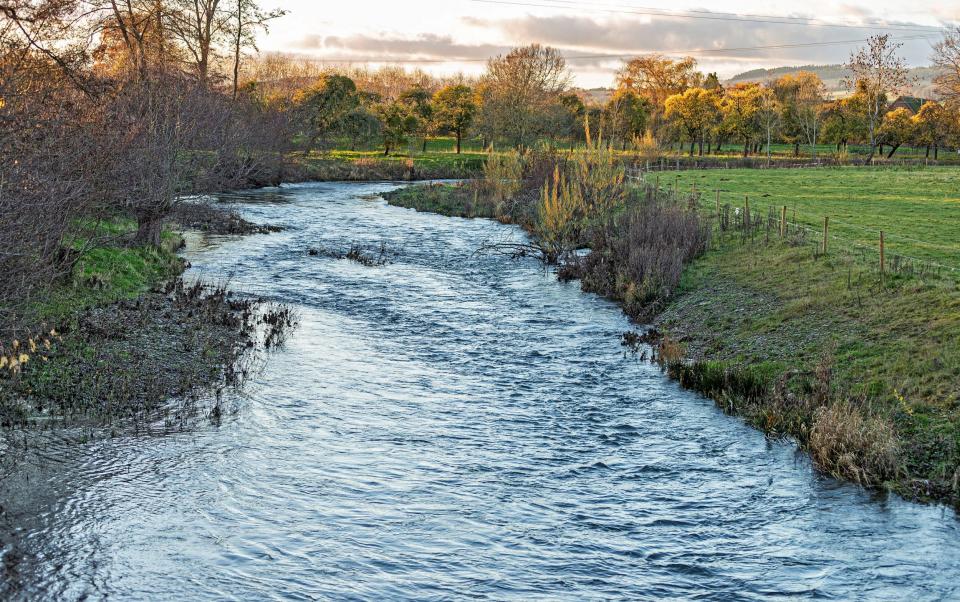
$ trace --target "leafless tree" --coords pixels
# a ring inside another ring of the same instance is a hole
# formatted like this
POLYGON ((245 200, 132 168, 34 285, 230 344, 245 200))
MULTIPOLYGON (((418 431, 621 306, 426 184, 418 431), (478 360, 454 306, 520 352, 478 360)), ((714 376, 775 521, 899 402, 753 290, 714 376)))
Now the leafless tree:
POLYGON ((215 57, 217 45, 224 40, 229 16, 223 9, 222 0, 175 0, 172 4, 169 23, 174 36, 186 48, 189 58, 189 62, 199 81, 203 84, 209 83, 211 65, 215 57))
POLYGON ((960 25, 945 34, 943 39, 934 46, 933 63, 941 72, 934 80, 937 92, 945 103, 954 106, 960 105, 960 25))
POLYGON ((228 28, 233 59, 232 86, 234 99, 238 96, 240 69, 243 53, 246 48, 256 49, 256 40, 255 35, 258 30, 267 28, 270 21, 283 16, 288 12, 281 9, 269 11, 261 10, 258 0, 231 0, 228 9, 228 28))
POLYGON ((490 128, 490 137, 502 137, 517 147, 525 147, 543 132, 541 117, 548 114, 548 106, 559 101, 560 94, 569 86, 571 76, 562 55, 555 49, 534 44, 529 46, 515 49, 504 56, 500 56, 489 61, 486 75, 480 88, 483 99, 480 122, 490 128))
POLYGON ((892 42, 888 34, 871 36, 867 45, 852 53, 846 67, 852 74, 843 81, 849 90, 862 90, 867 100, 867 118, 871 150, 867 161, 871 162, 878 144, 877 131, 885 112, 888 93, 898 94, 910 84, 909 72, 905 62, 897 53, 902 44, 892 42))

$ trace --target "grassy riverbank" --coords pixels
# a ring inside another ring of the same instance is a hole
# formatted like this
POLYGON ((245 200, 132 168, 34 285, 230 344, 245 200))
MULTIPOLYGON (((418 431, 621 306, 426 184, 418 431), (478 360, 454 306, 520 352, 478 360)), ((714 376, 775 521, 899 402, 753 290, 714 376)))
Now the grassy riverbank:
MULTIPOLYGON (((944 262, 957 259, 950 234, 957 202, 949 197, 960 182, 960 170, 838 170, 681 172, 681 190, 689 190, 696 179, 703 215, 709 216, 714 232, 709 250, 685 268, 679 287, 656 315, 658 359, 682 383, 715 399, 720 406, 773 436, 793 437, 825 472, 869 486, 893 490, 909 498, 959 503, 960 497, 960 288, 952 272, 905 261, 896 265, 888 254, 885 275, 880 275, 878 254, 857 237, 862 228, 886 227, 922 243, 896 248, 899 253, 944 262), (845 224, 832 231, 826 255, 813 227, 817 221, 804 222, 801 216, 826 214, 845 224), (720 189, 723 206, 751 194, 751 226, 743 226, 744 204, 723 208, 725 226, 718 224, 713 181, 720 189), (780 213, 767 210, 785 205, 798 208, 796 221, 791 212, 781 237, 780 213)), ((463 186, 414 187, 390 196, 390 203, 451 215, 484 216, 463 186)))
MULTIPOLYGON (((205 388, 234 385, 244 375, 238 361, 257 340, 257 327, 264 317, 256 300, 234 299, 225 289, 198 284, 186 286, 179 278, 186 264, 175 254, 183 239, 172 229, 165 230, 161 248, 130 246, 136 223, 120 218, 80 228, 76 246, 84 249, 71 274, 42 293, 36 301, 28 304, 15 337, 0 344, 0 422, 4 427, 43 426, 54 423, 77 424, 99 429, 133 425, 139 427, 163 419, 169 428, 188 419, 187 405, 205 388), (179 404, 171 405, 169 399, 179 398, 179 404)), ((267 319, 287 323, 293 317, 280 307, 267 319)))
POLYGON ((482 170, 486 154, 476 152, 459 154, 444 152, 433 152, 409 154, 400 153, 386 156, 378 152, 342 151, 314 152, 306 156, 299 153, 288 156, 288 165, 283 179, 287 182, 310 181, 401 181, 443 179, 458 179, 476 177, 482 170))

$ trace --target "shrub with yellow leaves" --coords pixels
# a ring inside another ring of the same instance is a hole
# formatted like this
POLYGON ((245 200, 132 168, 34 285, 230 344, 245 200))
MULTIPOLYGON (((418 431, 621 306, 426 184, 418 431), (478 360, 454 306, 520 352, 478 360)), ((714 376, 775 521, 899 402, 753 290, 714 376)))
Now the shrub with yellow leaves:
POLYGON ((54 349, 55 342, 62 342, 62 337, 54 328, 47 333, 29 336, 23 343, 18 339, 13 340, 8 348, 0 342, 0 377, 13 377, 19 374, 31 360, 36 359, 46 362, 54 349))
POLYGON ((579 186, 573 185, 561 172, 559 166, 554 168, 553 181, 546 181, 541 191, 541 201, 537 226, 537 234, 547 260, 554 263, 568 252, 576 245, 580 227, 580 219, 585 209, 584 201, 579 186))

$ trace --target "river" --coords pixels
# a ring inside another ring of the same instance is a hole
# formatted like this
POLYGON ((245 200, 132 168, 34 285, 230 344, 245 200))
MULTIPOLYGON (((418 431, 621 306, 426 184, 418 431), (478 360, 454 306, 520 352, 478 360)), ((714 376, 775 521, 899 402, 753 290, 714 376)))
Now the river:
POLYGON ((791 444, 775 442, 716 409, 712 402, 681 388, 619 344, 619 335, 632 327, 614 304, 557 281, 536 262, 474 252, 486 241, 523 238, 519 230, 490 221, 447 218, 388 206, 377 194, 394 187, 388 184, 306 184, 223 196, 253 221, 287 226, 280 234, 198 240, 188 251, 193 273, 290 304, 301 313, 301 325, 230 405, 235 408, 222 422, 163 437, 125 436, 51 452, 35 478, 36 500, 0 504, 21 508, 7 539, 17 541, 16 598, 35 599, 265 600, 364 599, 657 599, 746 600, 780 598, 924 600, 960 597, 960 530, 953 512, 868 493, 817 474, 791 444), (306 251, 382 245, 394 252, 391 265, 371 267, 306 251))

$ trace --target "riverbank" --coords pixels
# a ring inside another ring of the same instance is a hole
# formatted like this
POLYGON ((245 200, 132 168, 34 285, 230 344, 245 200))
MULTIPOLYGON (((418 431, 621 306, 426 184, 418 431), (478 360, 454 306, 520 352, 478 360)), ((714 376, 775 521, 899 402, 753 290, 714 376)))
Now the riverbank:
MULTIPOLYGON (((684 385, 713 398, 721 407, 774 437, 792 437, 825 473, 869 487, 894 491, 910 499, 958 504, 960 473, 960 413, 957 409, 960 377, 960 354, 954 342, 960 338, 960 293, 955 280, 916 270, 891 271, 883 276, 854 249, 823 250, 806 230, 791 225, 781 237, 778 222, 756 213, 748 229, 716 224, 709 249, 685 268, 677 292, 654 310, 652 343, 664 368, 684 385)), ((483 216, 467 186, 413 187, 386 195, 391 204, 465 217, 483 216)), ((646 317, 621 294, 612 294, 631 316, 646 317)), ((726 217, 742 214, 727 205, 726 217)), ((585 289, 606 293, 584 281, 585 289)))
POLYGON ((385 156, 380 153, 341 151, 315 152, 305 156, 298 152, 289 156, 280 179, 285 183, 294 183, 314 181, 349 181, 360 182, 383 181, 406 181, 452 179, 463 179, 475 177, 482 172, 486 154, 476 153, 458 155, 450 153, 431 153, 420 155, 397 155, 385 156))
MULTIPOLYGON (((0 424, 11 429, 74 425, 105 435, 126 428, 178 428, 205 411, 216 417, 221 410, 218 403, 196 405, 201 396, 219 399, 219 390, 239 384, 247 374, 244 359, 254 350, 275 345, 296 318, 285 308, 272 306, 254 298, 236 297, 221 285, 185 282, 180 278, 187 264, 175 254, 184 241, 171 225, 165 230, 160 249, 129 246, 136 224, 118 217, 84 232, 93 246, 83 252, 69 277, 46 290, 41 300, 30 305, 15 338, 1 344, 0 359, 0 424)), ((248 223, 232 212, 185 204, 175 216, 206 225, 203 230, 236 234, 271 231, 275 229, 248 223)))

